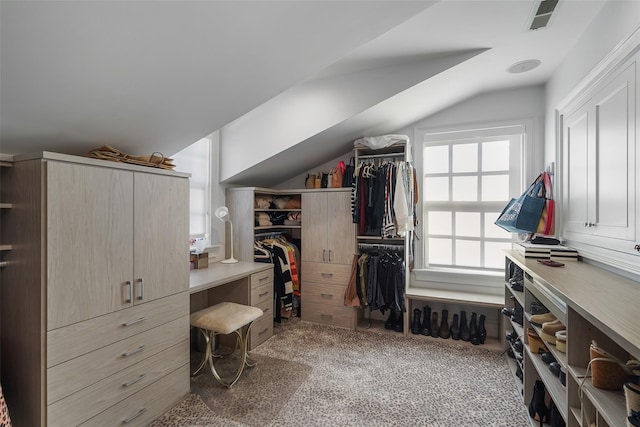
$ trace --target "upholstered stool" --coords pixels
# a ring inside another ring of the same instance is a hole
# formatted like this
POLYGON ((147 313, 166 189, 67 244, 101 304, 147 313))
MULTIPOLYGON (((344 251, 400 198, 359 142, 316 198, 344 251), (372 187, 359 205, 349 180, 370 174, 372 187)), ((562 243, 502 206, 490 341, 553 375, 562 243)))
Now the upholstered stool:
POLYGON ((191 325, 200 329, 205 338, 206 344, 205 354, 199 366, 192 375, 196 376, 208 361, 211 372, 216 380, 228 388, 236 383, 246 366, 252 367, 256 364, 247 356, 247 338, 251 327, 254 321, 263 315, 263 311, 259 308, 228 302, 223 302, 191 314, 190 321, 191 325), (233 333, 237 334, 236 346, 240 349, 241 362, 234 378, 228 382, 222 379, 214 367, 213 358, 212 344, 216 335, 226 335, 233 333))

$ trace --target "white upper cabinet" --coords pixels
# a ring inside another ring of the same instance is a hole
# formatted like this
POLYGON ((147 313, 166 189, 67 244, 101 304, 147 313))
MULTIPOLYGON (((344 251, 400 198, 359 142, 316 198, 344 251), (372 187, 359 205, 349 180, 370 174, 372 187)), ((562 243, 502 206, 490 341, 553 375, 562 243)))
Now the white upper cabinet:
POLYGON ((584 243, 596 248, 619 251, 634 255, 638 254, 633 247, 637 244, 639 227, 637 217, 638 189, 637 167, 640 163, 638 159, 636 126, 638 121, 637 114, 637 92, 638 66, 635 59, 627 62, 602 80, 590 90, 586 100, 566 113, 563 119, 563 236, 571 241, 584 243))

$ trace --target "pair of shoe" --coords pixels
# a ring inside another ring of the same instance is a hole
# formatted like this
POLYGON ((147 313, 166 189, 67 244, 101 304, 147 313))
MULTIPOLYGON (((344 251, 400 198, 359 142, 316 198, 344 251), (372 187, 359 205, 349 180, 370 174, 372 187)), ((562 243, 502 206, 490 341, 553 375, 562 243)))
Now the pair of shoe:
POLYGON ((529 328, 527 331, 528 342, 531 353, 536 354, 544 353, 545 352, 549 352, 543 341, 537 334, 533 329, 529 328))
POLYGON ((566 353, 567 332, 565 328, 564 330, 557 331, 555 334, 556 342, 556 349, 562 353, 566 353))
POLYGON ((399 332, 403 331, 403 313, 396 313, 396 311, 392 309, 388 318, 385 324, 385 329, 392 330, 399 332))
POLYGON ((627 413, 627 420, 630 425, 640 427, 640 385, 632 383, 625 383, 623 387, 625 396, 627 413))
POLYGON ((562 331, 566 330, 566 328, 559 319, 555 319, 555 320, 543 323, 540 336, 543 340, 553 345, 555 345, 557 341, 556 338, 556 333, 562 331))
POLYGON ((543 323, 551 322, 557 320, 556 316, 549 312, 544 312, 546 313, 534 314, 530 317, 530 323, 534 324, 536 326, 541 327, 543 323))

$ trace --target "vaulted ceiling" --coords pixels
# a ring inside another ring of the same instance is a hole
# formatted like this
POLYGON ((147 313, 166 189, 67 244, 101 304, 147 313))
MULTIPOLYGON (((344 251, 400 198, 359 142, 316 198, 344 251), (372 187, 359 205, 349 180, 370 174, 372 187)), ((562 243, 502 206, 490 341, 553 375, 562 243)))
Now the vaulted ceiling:
POLYGON ((136 155, 158 151, 172 154, 215 130, 222 129, 221 177, 229 183, 252 183, 265 173, 275 183, 347 151, 352 140, 363 135, 389 133, 472 96, 497 89, 544 83, 598 12, 604 1, 560 0, 546 28, 531 32, 528 27, 541 1, 519 0, 367 1, 1 1, 0 8, 0 152, 12 154, 44 150, 80 154, 105 143, 136 155), (542 65, 529 73, 509 74, 505 68, 516 62, 536 58, 542 65))

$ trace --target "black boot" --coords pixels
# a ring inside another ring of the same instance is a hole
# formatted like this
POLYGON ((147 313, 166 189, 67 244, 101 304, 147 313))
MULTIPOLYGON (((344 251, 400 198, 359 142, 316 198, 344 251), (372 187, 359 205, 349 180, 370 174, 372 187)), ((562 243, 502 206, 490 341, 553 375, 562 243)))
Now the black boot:
POLYGON ((553 401, 551 401, 549 409, 548 421, 551 427, 566 427, 566 424, 559 411, 557 407, 553 401))
POLYGON ((477 315, 474 311, 471 315, 470 324, 469 323, 470 340, 473 345, 478 345, 480 344, 480 340, 476 323, 476 319, 477 315))
POLYGON ((534 419, 537 414, 539 416, 540 427, 543 427, 544 422, 548 421, 548 409, 545 403, 545 387, 541 380, 537 380, 534 385, 534 389, 533 396, 528 408, 530 416, 534 419))
POLYGON ((432 315, 431 326, 431 336, 435 338, 437 338, 439 335, 438 317, 438 313, 433 311, 432 315))
POLYGON ((460 315, 460 337, 462 341, 466 341, 466 342, 470 341, 470 333, 466 317, 466 312, 461 310, 460 315))
POLYGON ((448 310, 444 309, 442 311, 442 317, 440 326, 439 330, 439 334, 440 338, 447 339, 450 337, 449 327, 448 320, 448 310))
POLYGON ((422 327, 420 319, 422 314, 420 309, 417 308, 413 310, 413 317, 411 329, 412 334, 420 334, 422 327))
MULTIPOLYGON (((403 332, 404 321, 404 317, 402 312, 397 312, 396 315, 396 321, 394 325, 393 330, 397 332, 403 332)), ((396 310, 391 310, 394 311, 396 310)))
POLYGON ((459 314, 454 314, 453 317, 452 324, 450 330, 450 335, 453 340, 460 340, 459 314))
POLYGON ((421 334, 427 336, 431 335, 431 309, 429 305, 426 305, 423 310, 423 316, 422 329, 421 334))
POLYGON ((480 344, 484 344, 486 340, 487 332, 485 326, 485 322, 486 316, 484 315, 480 315, 479 317, 478 332, 480 343, 480 344))
POLYGON ((385 329, 392 330, 393 330, 396 320, 395 312, 394 310, 390 310, 390 313, 388 318, 386 322, 385 323, 385 329))

